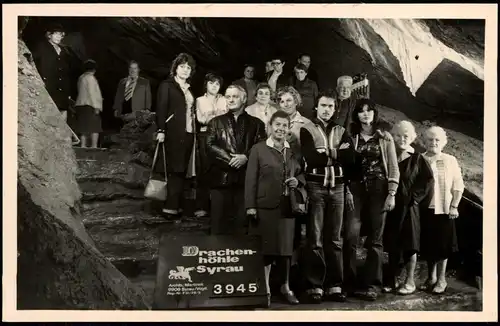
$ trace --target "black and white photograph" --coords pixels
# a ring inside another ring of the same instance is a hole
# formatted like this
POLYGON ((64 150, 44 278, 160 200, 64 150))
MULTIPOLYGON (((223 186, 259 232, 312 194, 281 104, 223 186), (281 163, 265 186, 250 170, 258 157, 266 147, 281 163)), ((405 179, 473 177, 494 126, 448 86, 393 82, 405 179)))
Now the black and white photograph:
POLYGON ((217 320, 226 312, 237 321, 273 320, 288 321, 341 320, 344 312, 360 312, 356 320, 373 321, 375 312, 393 320, 497 320, 496 146, 497 132, 497 5, 456 5, 456 13, 438 5, 403 6, 250 4, 218 5, 100 5, 38 4, 34 5, 3 5, 4 53, 4 238, 4 279, 4 312, 13 320, 85 320, 84 311, 109 313, 112 321, 167 321, 174 312, 179 320, 217 320), (127 312, 142 312, 141 317, 127 317, 127 312), (432 311, 450 314, 430 318, 432 311))

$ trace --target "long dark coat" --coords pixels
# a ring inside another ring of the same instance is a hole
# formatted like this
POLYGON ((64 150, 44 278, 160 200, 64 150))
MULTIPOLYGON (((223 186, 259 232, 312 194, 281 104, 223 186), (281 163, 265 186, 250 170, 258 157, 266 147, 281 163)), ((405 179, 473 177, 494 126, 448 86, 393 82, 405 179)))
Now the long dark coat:
POLYGON ((263 255, 270 255, 291 256, 293 252, 293 246, 295 222, 291 215, 291 209, 289 200, 283 196, 285 178, 295 176, 301 185, 305 185, 305 180, 299 163, 288 147, 286 151, 284 161, 282 153, 266 144, 266 140, 254 145, 251 151, 246 172, 245 185, 245 208, 256 208, 259 219, 258 225, 250 227, 249 233, 261 235, 263 255))
POLYGON ((62 45, 60 54, 58 54, 53 46, 46 40, 41 42, 40 42, 33 52, 33 59, 37 69, 45 84, 47 90, 59 110, 68 110, 69 106, 69 98, 72 94, 73 89, 72 85, 77 83, 71 80, 72 75, 71 56, 70 51, 62 45))
POLYGON ((421 154, 404 152, 399 163, 400 180, 395 199, 395 207, 387 216, 384 234, 384 249, 386 252, 395 251, 420 251, 420 233, 421 227, 420 218, 420 207, 424 208, 429 206, 429 201, 432 196, 434 185, 434 181, 432 171, 429 165, 421 154))
MULTIPOLYGON (((166 131, 165 136, 165 141, 167 168, 167 172, 178 173, 185 173, 188 164, 190 153, 192 149, 192 140, 195 135, 191 136, 186 133, 186 101, 184 93, 179 85, 172 77, 161 82, 158 89, 156 107, 157 127, 166 131), (165 123, 166 119, 173 114, 173 118, 169 121, 167 125, 165 123)), ((157 171, 162 172, 161 163, 157 171)), ((194 116, 194 104, 193 106, 193 118, 194 116)))

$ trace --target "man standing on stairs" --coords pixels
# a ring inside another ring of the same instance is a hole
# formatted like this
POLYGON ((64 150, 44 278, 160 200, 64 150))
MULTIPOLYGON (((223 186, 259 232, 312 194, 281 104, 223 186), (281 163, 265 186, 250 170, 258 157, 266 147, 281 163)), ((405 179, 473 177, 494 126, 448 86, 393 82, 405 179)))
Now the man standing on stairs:
POLYGON ((113 108, 116 117, 120 117, 126 121, 133 117, 133 112, 141 110, 151 110, 151 90, 149 81, 145 78, 139 76, 140 70, 139 63, 133 60, 129 62, 128 76, 120 80, 116 93, 113 108))
POLYGON ((337 89, 338 96, 336 102, 335 108, 336 108, 333 118, 334 122, 338 125, 343 126, 348 132, 351 121, 352 112, 356 103, 356 95, 352 92, 353 80, 352 76, 342 76, 337 79, 337 89))
POLYGON ((226 91, 225 96, 229 112, 213 118, 208 122, 207 150, 209 158, 212 162, 211 185, 210 195, 211 199, 211 234, 219 235, 246 234, 248 229, 245 206, 244 193, 244 187, 246 168, 250 150, 253 145, 266 138, 265 125, 261 120, 246 113, 245 108, 247 97, 245 89, 238 85, 230 85, 226 91))
POLYGON ((319 93, 316 105, 316 117, 302 128, 300 133, 301 145, 301 150, 306 163, 305 175, 310 205, 309 219, 307 230, 307 243, 304 255, 302 257, 307 297, 311 303, 320 303, 322 299, 344 302, 346 297, 343 291, 343 265, 341 232, 343 223, 344 201, 352 209, 352 196, 345 195, 343 168, 337 157, 337 150, 344 136, 344 127, 336 124, 332 118, 335 112, 336 94, 332 91, 319 93))

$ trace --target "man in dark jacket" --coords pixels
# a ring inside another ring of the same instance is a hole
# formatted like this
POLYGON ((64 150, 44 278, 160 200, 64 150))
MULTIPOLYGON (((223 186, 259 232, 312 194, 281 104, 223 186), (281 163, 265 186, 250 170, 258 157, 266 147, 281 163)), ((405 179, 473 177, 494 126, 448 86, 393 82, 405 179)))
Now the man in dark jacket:
POLYGON ((289 79, 285 74, 284 70, 283 70, 285 63, 281 58, 277 57, 271 61, 272 63, 273 70, 266 73, 266 79, 267 83, 271 86, 272 91, 276 94, 277 91, 281 88, 288 85, 289 79))
POLYGON ((320 93, 318 99, 316 107, 316 116, 311 123, 301 128, 301 149, 307 166, 305 174, 310 202, 310 207, 306 251, 303 256, 304 273, 308 297, 312 303, 319 303, 324 296, 327 300, 340 301, 345 301, 345 295, 342 290, 343 276, 342 244, 341 235, 344 207, 344 175, 342 165, 337 156, 337 150, 344 136, 344 127, 336 124, 332 119, 335 109, 336 94, 332 91, 320 93))
POLYGON ((241 86, 232 85, 227 88, 225 95, 229 112, 223 115, 213 118, 208 124, 207 151, 213 167, 211 174, 211 234, 245 234, 247 230, 247 225, 244 196, 244 186, 246 167, 250 150, 253 145, 266 138, 265 125, 260 119, 251 116, 245 112, 246 92, 241 86))
POLYGON ((67 120, 67 113, 70 105, 70 101, 72 86, 76 81, 71 80, 71 57, 69 51, 61 43, 65 35, 63 28, 59 25, 52 25, 47 30, 45 35, 46 39, 40 42, 33 52, 33 58, 37 69, 42 79, 49 94, 59 110, 62 114, 65 120, 67 120))
POLYGON ((357 96, 352 91, 353 82, 353 78, 349 76, 342 76, 337 79, 337 89, 338 97, 336 101, 336 110, 333 117, 335 123, 345 128, 349 133, 349 128, 352 118, 352 114, 354 107, 356 103, 357 96))

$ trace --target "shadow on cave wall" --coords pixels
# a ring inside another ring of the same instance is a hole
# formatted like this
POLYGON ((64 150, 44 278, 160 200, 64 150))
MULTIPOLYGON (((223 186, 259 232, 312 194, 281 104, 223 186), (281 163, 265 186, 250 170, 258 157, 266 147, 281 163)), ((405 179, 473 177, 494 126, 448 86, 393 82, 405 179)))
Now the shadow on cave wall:
MULTIPOLYGON (((214 71, 224 76, 223 90, 231 82, 241 77, 245 63, 256 64, 258 76, 262 79, 264 63, 277 54, 286 60, 285 71, 291 72, 299 54, 303 52, 311 53, 314 68, 319 72, 320 88, 334 88, 337 77, 344 74, 367 73, 371 83, 371 93, 374 100, 380 104, 402 111, 410 118, 418 121, 433 120, 440 104, 452 100, 453 94, 445 91, 437 92, 438 100, 419 97, 413 97, 401 78, 401 69, 397 60, 375 31, 368 29, 363 30, 370 41, 377 45, 377 51, 384 60, 384 65, 374 66, 368 53, 345 37, 344 26, 339 19, 272 18, 201 18, 185 19, 169 18, 71 17, 32 17, 21 35, 30 49, 42 38, 45 26, 55 21, 61 23, 67 31, 65 41, 73 50, 75 56, 80 62, 88 58, 96 60, 99 66, 97 74, 104 98, 103 127, 107 129, 116 129, 121 125, 113 118, 111 109, 117 84, 127 73, 127 61, 132 59, 140 61, 143 76, 150 80, 154 99, 159 82, 168 76, 171 61, 181 52, 191 53, 197 61, 197 71, 192 81, 193 90, 196 96, 202 95, 203 76, 209 71, 214 71)), ((482 140, 482 132, 468 126, 461 126, 459 131, 482 140)), ((459 114, 455 118, 453 112, 448 115, 450 120, 464 118, 459 114)), ((462 99, 461 103, 475 100, 468 97, 462 99)), ((465 84, 460 84, 461 89, 452 89, 461 93, 465 84)), ((482 112, 475 117, 482 119, 482 112)), ((461 110, 463 106, 459 105, 455 109, 461 110)), ((442 90, 440 85, 436 85, 437 90, 442 90)))

